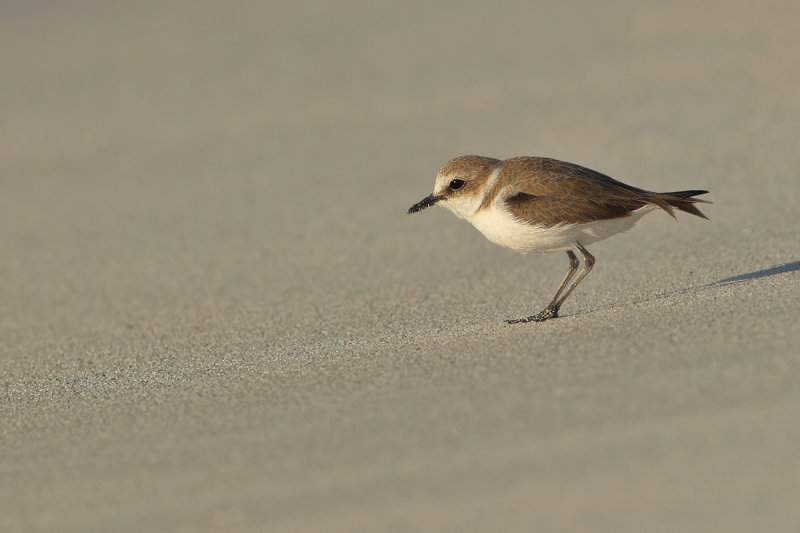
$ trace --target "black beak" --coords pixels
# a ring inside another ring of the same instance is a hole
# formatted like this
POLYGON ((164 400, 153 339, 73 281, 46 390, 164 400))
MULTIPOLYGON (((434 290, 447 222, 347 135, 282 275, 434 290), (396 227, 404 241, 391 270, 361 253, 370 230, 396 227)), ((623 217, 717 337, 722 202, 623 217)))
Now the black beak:
POLYGON ((423 209, 434 205, 445 198, 444 196, 436 196, 432 194, 415 204, 408 209, 407 214, 415 213, 423 209))

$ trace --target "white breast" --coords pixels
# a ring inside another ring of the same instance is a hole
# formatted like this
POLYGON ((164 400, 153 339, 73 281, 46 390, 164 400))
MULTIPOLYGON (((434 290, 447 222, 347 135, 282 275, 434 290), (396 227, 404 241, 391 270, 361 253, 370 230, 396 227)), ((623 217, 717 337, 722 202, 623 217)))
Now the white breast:
POLYGON ((649 206, 636 210, 628 217, 606 220, 601 220, 583 224, 562 224, 551 227, 536 226, 524 223, 509 212, 495 204, 491 208, 480 210, 466 219, 474 226, 489 240, 496 244, 522 252, 549 252, 564 251, 574 248, 574 243, 578 242, 584 246, 629 229, 645 214, 652 210, 654 206, 649 206))

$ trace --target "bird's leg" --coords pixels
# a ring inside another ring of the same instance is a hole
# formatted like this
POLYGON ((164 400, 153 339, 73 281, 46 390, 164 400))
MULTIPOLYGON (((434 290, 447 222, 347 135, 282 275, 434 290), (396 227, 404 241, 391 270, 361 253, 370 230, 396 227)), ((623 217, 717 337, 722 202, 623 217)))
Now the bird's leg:
POLYGON ((564 289, 577 270, 578 270, 579 262, 577 257, 572 250, 567 250, 567 254, 569 258, 570 262, 569 270, 565 275, 561 282, 557 292, 548 306, 548 308, 554 307, 564 289))
MULTIPOLYGON (((558 312, 559 302, 559 298, 568 283, 578 269, 579 263, 578 258, 571 249, 566 252, 570 261, 569 270, 563 278, 555 295, 546 309, 535 315, 519 319, 509 320, 505 321, 510 324, 517 323, 521 323, 535 321, 543 321, 547 319, 556 317, 558 312)), ((570 291, 575 287, 573 286, 570 291)))
POLYGON ((562 304, 582 280, 589 272, 595 264, 595 259, 580 243, 576 242, 575 245, 577 249, 581 252, 584 257, 584 267, 569 288, 554 305, 556 313, 562 304))

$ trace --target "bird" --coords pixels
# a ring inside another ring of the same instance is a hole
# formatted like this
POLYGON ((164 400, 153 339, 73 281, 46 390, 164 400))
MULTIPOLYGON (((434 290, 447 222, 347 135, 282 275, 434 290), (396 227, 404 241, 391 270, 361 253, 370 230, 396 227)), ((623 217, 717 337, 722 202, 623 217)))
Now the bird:
POLYGON ((436 178, 433 192, 409 208, 407 213, 412 214, 435 205, 443 206, 460 218, 469 222, 491 242, 521 252, 566 252, 569 259, 569 268, 550 303, 542 311, 523 318, 505 320, 509 324, 545 321, 559 316, 559 311, 564 302, 595 265, 595 258, 585 247, 631 228, 647 213, 660 208, 674 218, 676 209, 708 220, 695 204, 712 202, 695 197, 709 193, 705 190, 688 190, 658 193, 628 185, 590 168, 546 157, 522 156, 502 160, 486 156, 464 155, 450 160, 441 167, 436 178), (577 273, 580 264, 577 253, 584 258, 583 268, 577 273))

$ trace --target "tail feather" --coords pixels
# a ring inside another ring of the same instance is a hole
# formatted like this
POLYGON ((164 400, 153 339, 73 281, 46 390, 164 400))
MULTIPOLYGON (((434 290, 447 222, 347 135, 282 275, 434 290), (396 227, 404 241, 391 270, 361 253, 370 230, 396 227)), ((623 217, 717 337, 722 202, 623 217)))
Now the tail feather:
POLYGON ((677 209, 705 219, 709 219, 693 204, 698 203, 712 203, 709 201, 693 197, 699 195, 708 193, 708 191, 702 190, 688 190, 686 191, 679 191, 657 194, 652 197, 651 202, 668 212, 671 216, 675 217, 673 207, 677 209))

